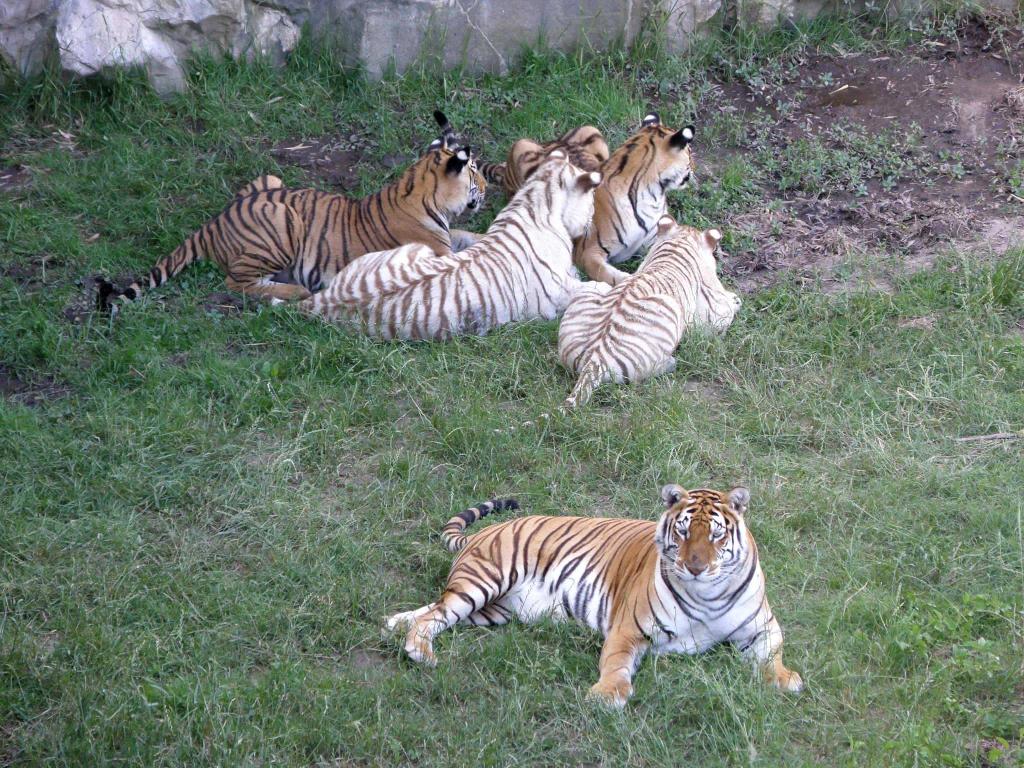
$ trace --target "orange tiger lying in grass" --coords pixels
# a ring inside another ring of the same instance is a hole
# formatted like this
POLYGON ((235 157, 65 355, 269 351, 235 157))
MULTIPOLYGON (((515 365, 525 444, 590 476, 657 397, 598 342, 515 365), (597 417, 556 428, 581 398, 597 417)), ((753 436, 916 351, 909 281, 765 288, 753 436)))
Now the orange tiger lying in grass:
POLYGON ((446 125, 440 138, 433 142, 425 155, 403 173, 396 182, 361 200, 311 189, 288 189, 275 176, 264 176, 242 189, 230 204, 142 277, 122 291, 98 277, 97 306, 102 310, 110 308, 113 299, 134 300, 146 289, 156 288, 202 258, 212 259, 225 271, 228 288, 251 296, 293 300, 306 298, 326 285, 343 266, 367 253, 394 248, 407 243, 423 243, 442 256, 474 243, 477 235, 449 228, 449 222, 468 208, 476 209, 484 199, 486 182, 478 170, 470 147, 457 147, 451 127, 446 125))
POLYGON ((603 633, 605 639, 599 663, 600 677, 589 693, 609 705, 621 708, 632 693, 632 677, 645 651, 697 653, 723 642, 731 642, 760 669, 766 682, 793 693, 802 690, 801 676, 783 665, 782 654, 783 633, 768 603, 756 544, 744 521, 750 491, 741 487, 725 493, 707 489, 688 491, 677 485, 666 485, 660 494, 667 510, 657 523, 645 520, 531 516, 492 526, 470 537, 463 535, 467 526, 494 511, 519 508, 514 499, 493 500, 449 519, 441 538, 450 551, 458 552, 439 600, 415 610, 396 614, 387 619, 387 631, 406 630, 404 650, 415 661, 435 665, 432 641, 437 634, 460 622, 484 626, 502 625, 515 616, 527 622, 546 616, 558 619, 571 618, 603 633))
POLYGON ((486 177, 502 182, 507 190, 514 190, 530 176, 546 155, 557 149, 566 153, 574 164, 587 170, 601 171, 604 181, 596 190, 594 219, 588 232, 575 243, 574 263, 591 278, 614 285, 628 275, 612 265, 629 259, 654 239, 658 219, 668 211, 667 191, 688 185, 692 177, 692 153, 690 145, 696 133, 692 125, 676 131, 661 125, 659 116, 652 112, 644 118, 638 131, 609 156, 607 145, 597 128, 587 126, 568 132, 558 139, 542 145, 526 139, 515 142, 504 165, 481 164, 486 177))
POLYGON ((529 139, 521 139, 515 142, 511 148, 506 162, 500 164, 480 162, 480 170, 488 181, 502 184, 506 194, 510 199, 553 151, 560 150, 566 154, 570 163, 584 171, 599 172, 609 157, 609 148, 598 128, 591 126, 583 126, 569 131, 553 141, 541 144, 529 139))

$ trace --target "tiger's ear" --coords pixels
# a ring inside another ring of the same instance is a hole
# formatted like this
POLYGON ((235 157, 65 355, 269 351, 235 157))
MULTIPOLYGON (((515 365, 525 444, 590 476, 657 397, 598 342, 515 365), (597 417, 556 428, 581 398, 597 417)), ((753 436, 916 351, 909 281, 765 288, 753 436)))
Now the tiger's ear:
POLYGON ((688 496, 687 491, 677 484, 669 484, 662 487, 661 492, 661 499, 667 508, 671 508, 688 496))
POLYGON ((441 149, 443 147, 443 143, 442 139, 438 138, 431 142, 428 148, 428 151, 433 151, 441 149))
POLYGON ((644 117, 641 123, 641 128, 646 128, 660 125, 660 118, 658 114, 654 112, 650 112, 644 117))
POLYGON ((669 142, 670 146, 678 150, 685 149, 693 139, 695 135, 695 130, 692 125, 685 127, 671 136, 669 142))
POLYGON ((672 216, 666 214, 659 219, 657 225, 657 229, 658 235, 663 235, 670 231, 674 227, 676 226, 676 222, 672 216))
POLYGON ((450 127, 449 121, 445 114, 439 110, 435 110, 433 114, 435 120, 439 126, 443 130, 450 127))
POLYGON ((740 486, 731 490, 728 495, 729 505, 730 509, 735 513, 742 516, 746 513, 750 499, 750 491, 745 487, 740 486))
POLYGON ((722 238, 722 233, 717 229, 712 228, 707 230, 703 234, 704 238, 708 246, 713 250, 717 247, 722 238))
POLYGON ((470 161, 471 155, 469 147, 463 147, 448 160, 446 164, 446 175, 459 175, 470 161))
POLYGON ((588 192, 600 185, 603 176, 597 172, 590 172, 588 173, 584 173, 577 177, 576 185, 583 193, 588 192))

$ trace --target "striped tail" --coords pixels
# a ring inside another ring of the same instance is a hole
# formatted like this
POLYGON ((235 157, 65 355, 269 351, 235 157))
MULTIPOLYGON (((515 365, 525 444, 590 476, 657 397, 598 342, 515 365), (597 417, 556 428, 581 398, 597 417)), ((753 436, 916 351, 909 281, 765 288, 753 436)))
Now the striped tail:
MULTIPOLYGON (((603 382, 606 375, 606 369, 598 363, 588 363, 580 374, 572 391, 559 407, 556 412, 564 416, 575 408, 586 404, 595 389, 603 382)), ((551 419, 551 413, 543 412, 533 419, 519 423, 521 424, 493 430, 499 434, 508 434, 518 430, 537 426, 551 419)))
POLYGON ((500 185, 504 185, 506 174, 506 163, 494 163, 483 161, 478 161, 477 167, 480 172, 488 182, 494 183, 500 185))
POLYGON ((447 549, 451 552, 458 552, 466 546, 468 539, 464 532, 468 526, 493 512, 500 512, 506 510, 519 510, 519 505, 516 499, 512 498, 498 499, 497 498, 468 509, 451 518, 442 530, 442 541, 447 549))
POLYGON ((207 231, 208 225, 204 225, 168 256, 158 262, 145 277, 136 278, 125 290, 119 290, 110 282, 101 276, 95 278, 97 289, 97 309, 102 312, 116 311, 115 300, 134 301, 146 290, 158 287, 177 275, 191 264, 207 256, 210 243, 207 231))
POLYGON ((583 368, 572 391, 562 404, 561 409, 565 413, 588 402, 593 392, 605 379, 607 372, 602 364, 595 362, 589 362, 583 368))

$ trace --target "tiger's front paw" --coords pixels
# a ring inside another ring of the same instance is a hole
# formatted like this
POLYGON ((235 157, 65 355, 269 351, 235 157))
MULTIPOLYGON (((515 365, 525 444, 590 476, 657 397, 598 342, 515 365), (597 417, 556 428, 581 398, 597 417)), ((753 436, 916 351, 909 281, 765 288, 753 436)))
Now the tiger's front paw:
POLYGON ((775 685, 784 691, 791 693, 800 693, 803 689, 803 682, 800 674, 792 670, 784 669, 782 673, 775 679, 775 685))
POLYGON ((432 648, 432 642, 416 635, 416 630, 412 629, 405 644, 404 649, 409 658, 415 662, 423 664, 429 667, 435 667, 438 662, 432 648))
POLYGON ((588 692, 587 698, 608 707, 616 709, 622 709, 633 692, 633 688, 630 682, 623 680, 606 681, 602 680, 594 684, 588 692))
POLYGON ((796 672, 787 668, 778 661, 774 666, 769 666, 764 669, 764 675, 766 682, 785 692, 794 693, 798 693, 802 691, 804 686, 801 676, 796 672))
POLYGON ((614 286, 626 280, 631 274, 624 272, 609 265, 604 269, 602 277, 602 281, 614 286))

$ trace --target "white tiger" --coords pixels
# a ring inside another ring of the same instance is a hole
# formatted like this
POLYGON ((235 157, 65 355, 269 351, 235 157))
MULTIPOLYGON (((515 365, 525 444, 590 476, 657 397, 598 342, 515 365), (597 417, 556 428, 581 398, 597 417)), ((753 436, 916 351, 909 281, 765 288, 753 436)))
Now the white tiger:
POLYGON ((343 268, 324 290, 299 303, 300 310, 352 325, 380 339, 442 340, 458 334, 483 334, 498 325, 537 317, 552 319, 564 310, 580 282, 572 261, 573 240, 585 233, 594 211, 594 190, 602 179, 598 172, 584 172, 569 163, 564 152, 555 151, 519 191, 478 241, 464 251, 441 256, 425 245, 410 245, 361 257, 343 268))
POLYGON ((729 326, 741 304, 740 298, 723 287, 717 275, 714 251, 722 236, 717 229, 703 230, 678 225, 670 215, 664 215, 658 220, 657 233, 650 251, 636 272, 613 287, 601 282, 582 283, 565 312, 559 331, 559 355, 563 364, 578 375, 577 383, 561 408, 564 412, 586 402, 595 388, 605 381, 638 381, 671 371, 675 366, 674 352, 685 330, 695 325, 722 331, 729 326))

